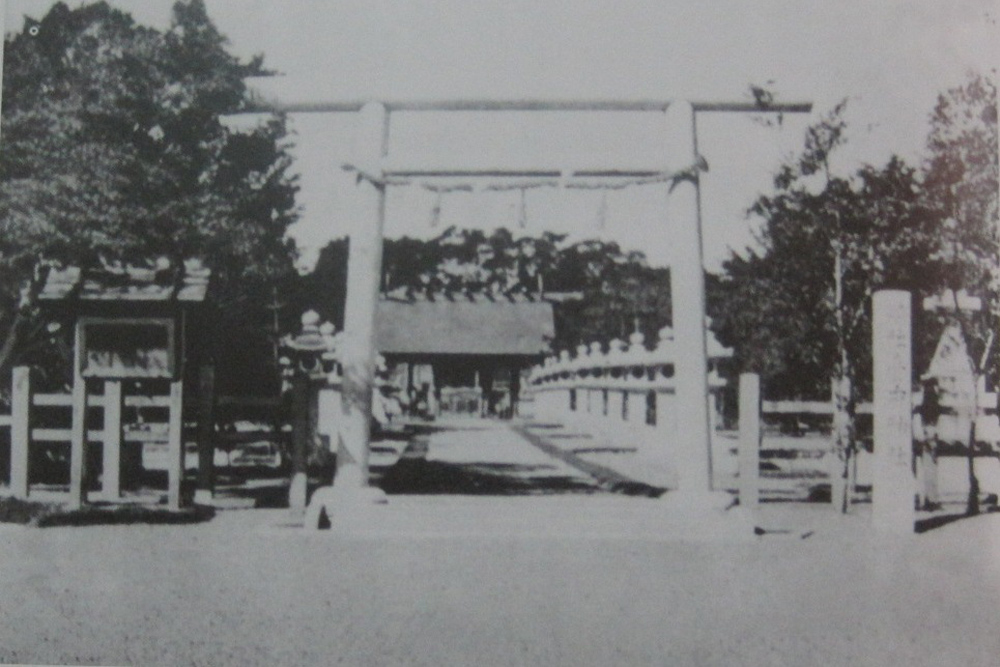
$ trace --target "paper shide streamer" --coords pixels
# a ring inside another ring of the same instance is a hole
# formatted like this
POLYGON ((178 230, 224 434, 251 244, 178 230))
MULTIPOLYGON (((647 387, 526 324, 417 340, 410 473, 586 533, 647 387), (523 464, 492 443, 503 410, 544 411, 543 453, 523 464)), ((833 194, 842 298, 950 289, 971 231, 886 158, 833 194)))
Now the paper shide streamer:
POLYGON ((344 170, 356 172, 358 182, 368 180, 379 186, 419 187, 436 195, 430 216, 430 224, 433 228, 440 223, 444 195, 456 192, 468 192, 473 193, 518 191, 517 216, 518 227, 527 227, 527 191, 532 189, 549 188, 603 191, 596 219, 601 230, 606 227, 608 215, 607 192, 648 185, 668 184, 671 193, 680 182, 687 181, 697 182, 700 172, 708 172, 708 162, 699 154, 694 163, 688 167, 680 170, 664 171, 645 176, 576 175, 567 170, 557 177, 528 178, 515 176, 473 175, 466 177, 444 176, 412 176, 386 175, 379 177, 350 164, 344 164, 344 170), (494 180, 483 184, 485 178, 494 180))

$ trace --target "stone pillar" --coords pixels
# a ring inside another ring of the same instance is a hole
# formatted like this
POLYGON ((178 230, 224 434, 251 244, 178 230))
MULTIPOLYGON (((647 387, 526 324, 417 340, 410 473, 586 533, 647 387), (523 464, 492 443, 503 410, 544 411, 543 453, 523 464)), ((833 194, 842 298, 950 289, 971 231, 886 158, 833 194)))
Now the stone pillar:
POLYGON ((326 437, 328 443, 336 443, 339 425, 340 409, 340 395, 339 386, 323 386, 318 390, 317 403, 317 432, 321 438, 326 437))
POLYGON ((197 438, 198 452, 198 478, 194 501, 196 503, 208 504, 212 501, 214 494, 215 473, 214 466, 215 442, 215 417, 214 413, 215 395, 214 383, 215 377, 214 365, 204 365, 199 368, 199 405, 197 438))
POLYGON ((511 365, 510 372, 511 377, 510 382, 510 414, 511 418, 519 416, 519 405, 521 394, 521 368, 515 365, 511 365))
MULTIPOLYGON (((544 420, 546 417, 546 406, 543 396, 543 392, 539 391, 539 387, 535 385, 529 385, 526 390, 526 393, 533 406, 533 413, 530 417, 535 420, 544 420)), ((480 409, 482 402, 480 398, 480 409)))
POLYGON ((168 509, 175 511, 179 510, 181 506, 181 490, 185 469, 185 459, 183 425, 183 383, 181 379, 170 381, 168 432, 168 509))
POLYGON ((87 438, 86 419, 87 415, 86 386, 86 381, 81 372, 81 345, 82 331, 78 323, 76 334, 76 341, 73 372, 74 376, 71 405, 72 409, 72 415, 70 449, 70 496, 68 506, 73 509, 79 509, 86 501, 86 478, 87 438))
MULTIPOLYGON (((672 325, 675 339, 674 356, 678 423, 673 445, 674 459, 679 477, 680 492, 690 499, 701 495, 700 504, 710 506, 710 433, 709 429, 706 333, 703 258, 698 195, 697 173, 692 173, 690 178, 682 177, 671 184, 667 207, 667 233, 673 238, 671 268, 672 325)), ((668 138, 667 156, 669 168, 675 172, 691 170, 696 162, 694 114, 692 106, 684 101, 671 102, 666 112, 668 138)))
POLYGON ((921 455, 919 461, 920 480, 922 501, 922 508, 926 510, 934 509, 940 502, 938 486, 938 472, 937 453, 925 442, 921 448, 921 455))
POLYGON ((672 391, 662 390, 657 391, 656 405, 655 426, 658 431, 662 433, 662 439, 666 448, 673 448, 673 444, 676 432, 676 421, 675 410, 676 396, 672 391))
POLYGON ((333 486, 319 489, 313 494, 305 516, 305 529, 316 529, 324 512, 332 522, 338 512, 351 513, 351 505, 386 501, 381 490, 368 486, 371 417, 376 357, 375 340, 375 320, 380 288, 385 210, 385 188, 381 164, 388 147, 389 113, 383 104, 372 102, 364 105, 359 113, 354 156, 358 177, 359 217, 350 235, 349 244, 347 286, 343 339, 338 351, 342 369, 341 412, 335 444, 337 459, 333 486))
POLYGON ((622 422, 622 409, 624 398, 624 391, 616 388, 611 388, 608 393, 608 413, 604 420, 604 424, 608 426, 622 422))
POLYGON ((30 423, 31 390, 30 367, 21 366, 13 369, 12 380, 10 467, 10 488, 13 496, 19 498, 27 498, 29 493, 30 423))
POLYGON ((292 467, 292 477, 289 489, 289 507, 292 513, 297 515, 305 510, 307 498, 307 460, 309 443, 312 439, 312 433, 309 409, 310 394, 309 379, 306 373, 296 367, 293 378, 292 397, 292 430, 293 444, 292 467))
POLYGON ((709 431, 710 438, 714 439, 719 423, 718 394, 710 389, 708 395, 708 409, 709 431))
POLYGON ((874 458, 873 463, 873 497, 872 520, 876 530, 898 534, 912 533, 914 529, 915 482, 912 469, 911 326, 910 293, 898 290, 882 290, 873 295, 874 458))
POLYGON ((660 483, 668 489, 674 490, 678 488, 678 477, 674 452, 674 443, 676 435, 674 404, 675 396, 671 390, 662 387, 656 390, 655 409, 655 424, 650 435, 648 452, 651 458, 664 473, 660 483))
POLYGON ((340 351, 343 370, 342 408, 343 435, 337 444, 337 472, 334 484, 352 484, 362 487, 368 485, 368 468, 371 410, 375 361, 374 332, 376 311, 380 286, 385 198, 385 186, 377 180, 382 177, 381 162, 387 151, 388 129, 388 112, 381 103, 368 103, 359 112, 359 125, 355 150, 356 165, 361 172, 358 185, 361 214, 350 236, 344 338, 340 351))
POLYGON ((552 420, 559 420, 563 418, 565 412, 563 402, 562 391, 557 389, 546 389, 539 395, 544 397, 545 407, 545 418, 552 420))
POLYGON ((759 505, 759 460, 761 431, 760 408, 760 388, 759 375, 751 373, 742 373, 739 379, 739 409, 738 484, 740 505, 751 510, 759 505))
POLYGON ((105 501, 114 501, 120 497, 122 430, 122 384, 120 380, 113 380, 104 382, 104 429, 102 451, 102 483, 101 494, 105 501))

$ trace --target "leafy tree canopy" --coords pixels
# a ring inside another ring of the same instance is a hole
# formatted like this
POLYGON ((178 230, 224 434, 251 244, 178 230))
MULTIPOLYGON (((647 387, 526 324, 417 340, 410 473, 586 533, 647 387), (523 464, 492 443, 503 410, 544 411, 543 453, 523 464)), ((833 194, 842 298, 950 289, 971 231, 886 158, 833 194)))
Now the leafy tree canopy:
MULTIPOLYGON (((974 74, 964 85, 941 95, 932 115, 928 162, 921 171, 894 157, 883 167, 864 166, 846 179, 829 173, 828 154, 843 142, 842 104, 807 133, 803 153, 777 173, 774 193, 759 197, 749 210, 764 221, 757 250, 744 257, 735 255, 723 265, 723 274, 710 282, 715 329, 721 341, 734 347, 740 369, 762 373, 774 397, 828 397, 830 379, 845 373, 862 395, 870 393, 871 363, 870 295, 879 288, 902 288, 913 292, 917 325, 932 325, 938 316, 921 312, 922 297, 961 287, 985 299, 993 314, 984 313, 970 328, 981 352, 991 329, 997 329, 1000 242, 997 236, 997 133, 995 85, 974 74)), ((941 326, 917 326, 915 370, 925 369, 941 326)))
POLYGON ((882 168, 863 167, 851 179, 831 178, 818 193, 795 181, 756 202, 751 210, 766 221, 759 238, 761 250, 746 257, 735 256, 723 264, 724 273, 713 285, 713 323, 722 343, 734 346, 739 367, 764 375, 774 395, 828 397, 830 380, 838 369, 841 339, 852 362, 848 370, 856 387, 870 387, 870 298, 874 290, 882 288, 908 289, 918 294, 930 294, 940 283, 941 267, 929 261, 936 247, 934 217, 920 198, 916 170, 895 158, 882 168))
POLYGON ((258 342, 255 353, 270 357, 261 328, 268 319, 262 306, 276 281, 290 279, 294 249, 285 239, 285 230, 296 217, 294 180, 290 177, 284 118, 270 118, 251 130, 231 129, 223 116, 242 110, 245 76, 263 71, 261 57, 244 64, 226 51, 227 43, 208 17, 203 0, 184 0, 174 4, 172 26, 164 32, 136 24, 130 16, 102 2, 71 8, 59 2, 38 22, 27 19, 23 29, 5 41, 2 150, 0 154, 0 334, 5 342, 0 365, 9 365, 26 346, 36 313, 24 283, 35 276, 38 262, 86 265, 149 262, 164 256, 176 262, 192 257, 202 258, 212 269, 221 315, 217 351, 226 351, 225 334, 258 342))
POLYGON ((1000 288, 1000 233, 998 205, 998 145, 996 84, 982 76, 971 74, 965 84, 940 95, 932 115, 924 182, 927 199, 941 221, 941 255, 948 261, 950 270, 946 280, 950 287, 963 288, 989 298, 994 316, 1000 316, 1000 301, 996 298, 1000 288))

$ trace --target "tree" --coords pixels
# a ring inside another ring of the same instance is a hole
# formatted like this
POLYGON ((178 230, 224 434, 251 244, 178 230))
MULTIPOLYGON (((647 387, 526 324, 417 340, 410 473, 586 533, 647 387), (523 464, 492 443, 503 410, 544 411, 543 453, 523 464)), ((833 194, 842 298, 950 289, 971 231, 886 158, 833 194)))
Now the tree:
POLYGON ((284 233, 296 216, 294 179, 290 178, 284 118, 274 116, 248 131, 232 129, 223 117, 243 109, 244 76, 263 71, 260 57, 244 64, 226 52, 226 40, 209 20, 203 0, 187 0, 175 3, 172 25, 165 33, 135 24, 130 16, 101 2, 72 9, 59 2, 38 22, 27 19, 23 30, 5 41, 3 130, 0 174, 0 369, 26 357, 40 324, 33 297, 48 265, 146 264, 164 256, 177 263, 194 256, 203 259, 214 271, 214 295, 220 307, 216 333, 206 342, 220 358, 251 350, 250 368, 266 348, 267 302, 274 286, 291 275, 294 251, 284 233))
MULTIPOLYGON (((331 241, 321 249, 312 271, 297 277, 293 280, 291 289, 286 292, 289 296, 288 313, 297 320, 300 315, 309 310, 314 310, 320 314, 322 320, 332 322, 339 330, 343 330, 346 291, 347 287, 347 268, 349 248, 349 238, 343 237, 331 241)), ((383 261, 383 272, 388 264, 383 261)), ((297 321, 288 324, 298 326, 297 321)))
POLYGON ((498 228, 488 235, 481 230, 449 228, 429 242, 406 237, 385 240, 383 260, 383 289, 389 291, 401 287, 410 291, 488 293, 495 296, 544 292, 545 277, 552 269, 559 244, 565 236, 545 232, 539 237, 522 236, 517 238, 506 228, 498 228))
MULTIPOLYGON (((581 343, 627 337, 637 329, 654 342, 659 329, 670 323, 670 298, 669 269, 649 267, 641 252, 623 252, 617 244, 593 240, 562 246, 566 236, 545 232, 538 237, 526 236, 516 237, 503 227, 490 232, 449 228, 435 238, 427 241, 410 238, 384 240, 382 288, 385 293, 401 289, 413 295, 450 293, 504 298, 519 295, 535 299, 557 292, 577 293, 580 299, 560 300, 555 306, 556 337, 551 343, 555 349, 571 349, 581 343)), ((342 326, 344 292, 346 288, 347 239, 338 239, 323 249, 313 273, 300 277, 295 299, 298 309, 314 308, 338 327, 342 326)))
POLYGON ((616 338, 626 340, 633 331, 640 331, 650 343, 656 341, 659 330, 671 322, 670 279, 669 269, 650 267, 641 251, 623 252, 616 243, 590 240, 574 244, 558 254, 551 282, 553 289, 565 291, 581 291, 581 300, 567 302, 556 310, 556 348, 571 349, 579 344, 616 338))
POLYGON ((940 95, 931 117, 931 129, 928 139, 929 157, 924 167, 925 199, 940 221, 938 260, 947 267, 943 280, 944 286, 955 290, 963 288, 982 297, 986 305, 983 317, 967 323, 970 335, 984 342, 1000 318, 1000 213, 998 209, 998 145, 996 85, 980 74, 970 73, 965 84, 940 95))
MULTIPOLYGON (((931 117, 931 129, 928 139, 929 158, 925 166, 924 180, 927 198, 943 221, 944 251, 952 253, 956 260, 951 262, 948 279, 951 284, 988 293, 997 291, 1000 278, 1000 264, 997 257, 1000 240, 998 225, 998 167, 997 100, 996 85, 981 75, 970 73, 966 83, 940 95, 931 117)), ((996 300, 990 304, 997 309, 996 300)))
POLYGON ((775 179, 775 194, 761 196, 749 210, 764 220, 759 252, 727 260, 713 300, 714 328, 721 342, 735 348, 740 370, 760 372, 777 398, 825 397, 833 384, 835 407, 834 427, 837 452, 843 463, 844 479, 834 482, 834 499, 847 511, 850 461, 856 453, 855 410, 857 400, 871 392, 871 342, 870 297, 877 288, 901 288, 926 296, 939 288, 947 264, 938 252, 938 219, 923 197, 918 172, 895 156, 883 168, 862 167, 851 178, 836 177, 829 168, 830 155, 844 140, 843 104, 807 132, 803 153, 797 161, 782 168, 775 179))
MULTIPOLYGON (((959 322, 964 335, 981 354, 973 361, 979 374, 987 376, 995 386, 998 378, 998 369, 987 364, 1000 324, 1000 212, 998 208, 998 145, 996 85, 980 74, 970 73, 965 83, 940 95, 931 117, 931 131, 928 138, 929 158, 925 166, 926 198, 942 222, 940 257, 949 264, 943 283, 954 292, 963 288, 981 297, 986 305, 982 312, 967 316, 956 310, 945 317, 959 322)), ((968 451, 969 492, 967 510, 969 514, 978 513, 978 481, 975 474, 974 459, 976 445, 973 432, 969 434, 968 451)))

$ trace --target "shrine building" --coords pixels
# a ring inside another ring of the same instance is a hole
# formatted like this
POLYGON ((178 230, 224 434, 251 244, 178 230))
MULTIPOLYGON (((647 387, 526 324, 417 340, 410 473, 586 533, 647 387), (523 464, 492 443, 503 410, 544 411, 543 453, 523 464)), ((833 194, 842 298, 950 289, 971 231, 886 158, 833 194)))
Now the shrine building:
POLYGON ((385 296, 379 301, 376 317, 376 348, 384 357, 397 387, 410 401, 422 392, 429 392, 434 411, 445 414, 458 413, 509 417, 516 412, 522 372, 541 361, 550 351, 550 343, 555 334, 552 303, 519 295, 514 297, 457 294, 443 295, 385 296))

